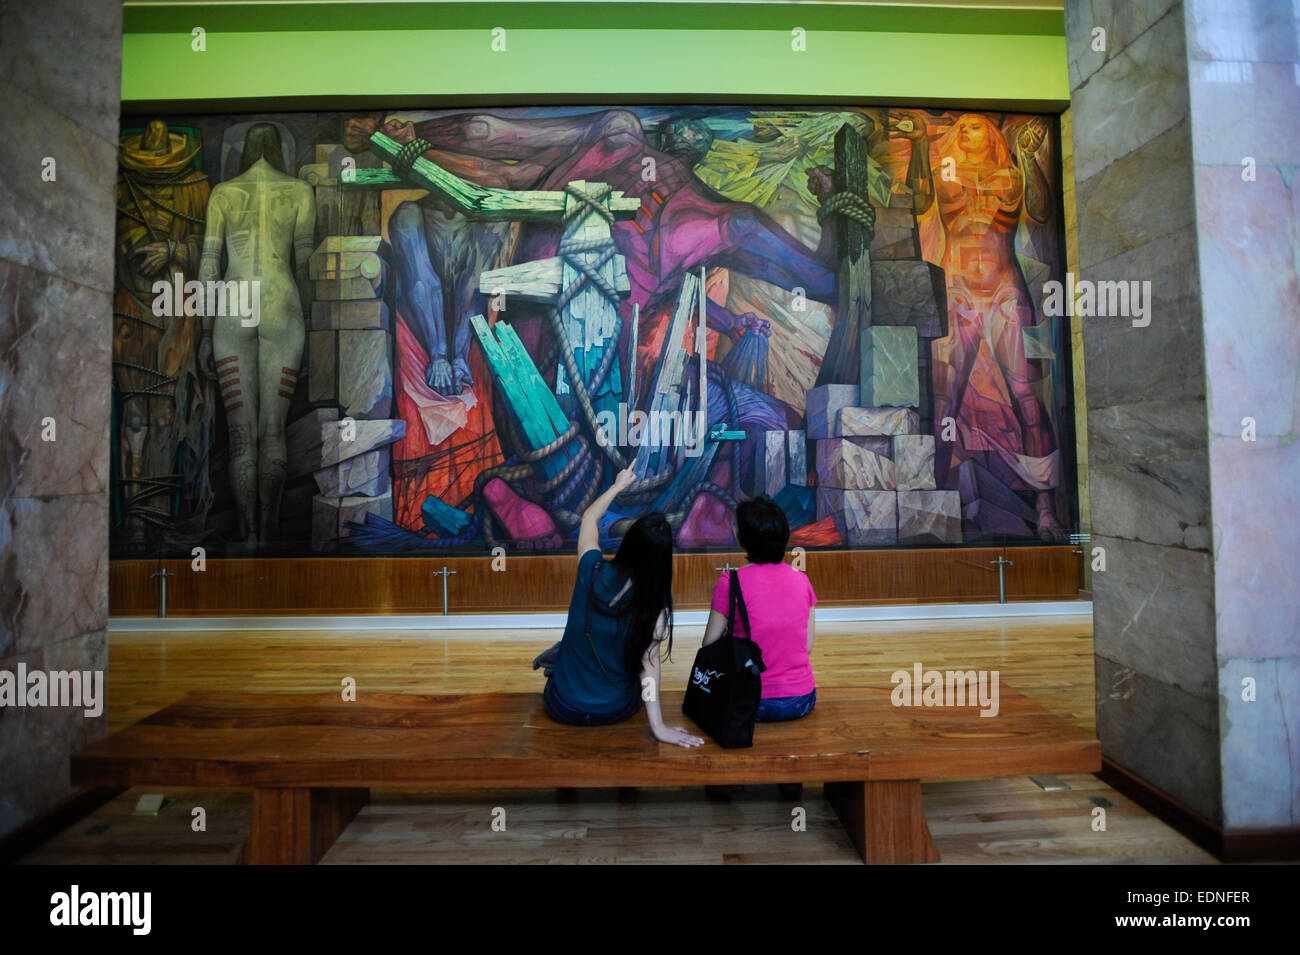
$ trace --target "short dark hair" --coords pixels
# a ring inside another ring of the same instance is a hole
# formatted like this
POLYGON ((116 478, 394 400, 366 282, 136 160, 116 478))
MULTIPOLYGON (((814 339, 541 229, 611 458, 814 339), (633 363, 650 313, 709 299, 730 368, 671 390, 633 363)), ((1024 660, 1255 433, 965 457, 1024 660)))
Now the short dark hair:
POLYGON ((739 503, 736 508, 737 535, 739 544, 745 549, 748 559, 754 563, 782 563, 790 534, 788 520, 783 510, 768 496, 762 495, 739 503))

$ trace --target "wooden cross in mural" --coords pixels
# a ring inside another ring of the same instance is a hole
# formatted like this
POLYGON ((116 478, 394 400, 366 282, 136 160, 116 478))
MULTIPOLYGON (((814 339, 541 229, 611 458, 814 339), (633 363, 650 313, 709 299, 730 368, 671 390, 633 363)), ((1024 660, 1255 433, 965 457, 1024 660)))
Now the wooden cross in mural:
MULTIPOLYGON (((564 225, 559 255, 481 273, 479 290, 490 296, 504 295, 556 307, 558 319, 572 349, 570 356, 561 353, 554 394, 547 387, 510 327, 498 321, 494 333, 480 315, 470 319, 497 380, 520 424, 524 437, 535 451, 551 442, 570 427, 555 397, 572 392, 571 369, 585 384, 605 357, 606 349, 617 348, 618 300, 630 293, 625 257, 615 251, 611 228, 614 221, 634 218, 641 202, 599 182, 573 181, 562 191, 507 190, 484 187, 460 178, 420 155, 432 146, 419 140, 403 146, 379 131, 370 137, 370 150, 393 165, 391 169, 357 169, 343 186, 354 189, 425 188, 471 220, 559 222, 564 225)), ((607 409, 617 414, 623 386, 616 355, 607 376, 610 386, 599 399, 593 396, 594 414, 607 409)), ((549 472, 563 467, 567 456, 558 454, 543 463, 549 472)))
MULTIPOLYGON (((594 371, 600 367, 606 349, 617 347, 618 300, 631 293, 625 257, 616 251, 610 226, 618 217, 612 201, 619 195, 606 184, 578 180, 568 183, 564 192, 532 193, 547 197, 548 204, 557 196, 565 201, 560 218, 564 223, 560 255, 483 272, 480 277, 480 291, 487 295, 513 297, 559 308, 560 318, 572 349, 576 370, 585 382, 590 381, 594 371)), ((596 412, 608 409, 616 414, 622 390, 620 365, 616 355, 607 379, 613 385, 602 402, 593 397, 596 412)), ((572 392, 563 358, 557 368, 555 393, 560 396, 572 392)), ((634 211, 640 207, 640 199, 622 199, 634 211)))

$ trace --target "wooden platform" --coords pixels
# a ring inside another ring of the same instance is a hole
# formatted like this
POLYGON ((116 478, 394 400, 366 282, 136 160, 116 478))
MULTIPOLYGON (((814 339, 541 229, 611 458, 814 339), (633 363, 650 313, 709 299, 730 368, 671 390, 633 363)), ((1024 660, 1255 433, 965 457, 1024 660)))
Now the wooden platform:
MULTIPOLYGON (((982 718, 975 707, 894 708, 888 687, 831 687, 820 690, 817 710, 802 721, 758 726, 753 749, 724 750, 711 743, 695 751, 658 743, 649 736, 644 714, 616 727, 561 727, 546 717, 538 694, 501 693, 430 696, 371 694, 352 704, 335 694, 193 694, 72 757, 73 784, 217 787, 253 786, 253 816, 243 860, 252 863, 313 863, 320 858, 366 800, 370 787, 451 789, 632 786, 645 787, 772 782, 827 782, 827 795, 864 860, 871 862, 937 861, 921 804, 920 779, 1095 771, 1101 767, 1098 741, 1002 684, 998 717, 982 718)), ((664 697, 667 719, 680 715, 680 693, 664 697)))

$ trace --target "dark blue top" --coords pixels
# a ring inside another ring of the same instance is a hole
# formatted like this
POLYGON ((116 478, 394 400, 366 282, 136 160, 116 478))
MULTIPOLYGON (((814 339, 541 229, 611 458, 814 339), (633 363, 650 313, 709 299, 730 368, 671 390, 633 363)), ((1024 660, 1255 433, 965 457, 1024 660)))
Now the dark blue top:
POLYGON ((639 697, 639 672, 628 674, 624 660, 624 647, 632 625, 632 589, 628 575, 613 564, 604 560, 600 550, 590 549, 581 556, 565 629, 553 673, 554 689, 566 704, 588 713, 607 714, 620 710, 639 697), (584 619, 589 606, 590 643, 584 633, 584 619), (599 664, 592 653, 599 654, 599 664))

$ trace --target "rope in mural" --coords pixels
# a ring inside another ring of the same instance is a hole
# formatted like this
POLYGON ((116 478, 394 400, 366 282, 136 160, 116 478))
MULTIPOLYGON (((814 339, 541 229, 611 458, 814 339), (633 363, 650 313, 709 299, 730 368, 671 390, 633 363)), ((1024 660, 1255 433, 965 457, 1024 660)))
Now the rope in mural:
POLYGON ((853 220, 870 230, 874 228, 876 216, 874 211, 865 197, 857 193, 849 191, 839 191, 829 196, 817 211, 818 223, 824 223, 832 215, 837 214, 853 220))
POLYGON ((204 173, 191 169, 169 172, 154 171, 144 172, 119 167, 119 172, 130 193, 138 214, 118 205, 117 212, 121 215, 145 225, 156 240, 157 234, 152 223, 145 216, 144 201, 177 218, 201 226, 205 223, 205 216, 191 215, 168 204, 148 192, 150 188, 180 184, 189 186, 208 181, 208 176, 204 173))

